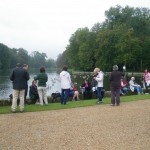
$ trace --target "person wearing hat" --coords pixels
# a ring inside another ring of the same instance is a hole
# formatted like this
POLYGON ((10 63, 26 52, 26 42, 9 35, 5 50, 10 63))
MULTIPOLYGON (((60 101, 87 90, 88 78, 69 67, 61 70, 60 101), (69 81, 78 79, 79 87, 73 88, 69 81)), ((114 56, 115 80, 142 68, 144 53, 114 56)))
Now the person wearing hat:
POLYGON ((120 90, 121 84, 120 79, 121 81, 121 76, 124 76, 124 73, 119 71, 118 70, 118 66, 116 65, 113 66, 113 71, 111 72, 110 76, 109 80, 110 78, 110 82, 111 96, 111 106, 115 106, 115 103, 118 107, 120 104, 120 90))

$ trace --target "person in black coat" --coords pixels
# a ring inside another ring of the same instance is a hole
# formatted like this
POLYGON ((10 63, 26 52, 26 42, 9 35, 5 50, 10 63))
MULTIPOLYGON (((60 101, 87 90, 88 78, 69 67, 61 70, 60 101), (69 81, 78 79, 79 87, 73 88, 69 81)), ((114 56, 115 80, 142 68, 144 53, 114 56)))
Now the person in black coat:
POLYGON ((92 97, 92 86, 90 82, 88 81, 90 80, 85 80, 81 87, 85 89, 84 90, 83 95, 84 99, 91 99, 92 97))
POLYGON ((32 102, 33 103, 39 104, 39 96, 37 88, 37 82, 38 81, 34 80, 33 79, 32 84, 30 87, 29 91, 29 95, 30 99, 32 102))
POLYGON ((26 85, 28 80, 29 80, 29 76, 28 72, 24 69, 22 67, 20 63, 19 62, 16 66, 16 67, 12 72, 10 76, 10 80, 12 81, 13 85, 13 97, 11 109, 12 112, 16 112, 17 103, 17 99, 20 98, 20 105, 19 103, 20 108, 20 112, 23 112, 24 110, 24 98, 26 85))
POLYGON ((120 104, 120 93, 121 81, 120 83, 121 76, 124 76, 124 73, 119 71, 118 72, 118 67, 119 66, 115 65, 113 66, 113 70, 110 75, 110 82, 111 96, 111 102, 112 104, 110 105, 115 106, 115 102, 118 107, 120 104))

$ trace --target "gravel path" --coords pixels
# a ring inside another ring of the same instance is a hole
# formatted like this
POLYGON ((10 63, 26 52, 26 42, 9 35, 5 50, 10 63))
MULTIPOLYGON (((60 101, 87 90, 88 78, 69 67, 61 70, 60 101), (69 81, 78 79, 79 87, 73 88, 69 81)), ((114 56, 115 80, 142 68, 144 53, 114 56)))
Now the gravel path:
POLYGON ((0 115, 0 150, 149 150, 150 148, 150 100, 144 100, 140 101, 124 103, 121 103, 121 106, 100 105, 88 107, 69 109, 61 110, 57 110, 38 112, 24 113, 8 114, 0 115))

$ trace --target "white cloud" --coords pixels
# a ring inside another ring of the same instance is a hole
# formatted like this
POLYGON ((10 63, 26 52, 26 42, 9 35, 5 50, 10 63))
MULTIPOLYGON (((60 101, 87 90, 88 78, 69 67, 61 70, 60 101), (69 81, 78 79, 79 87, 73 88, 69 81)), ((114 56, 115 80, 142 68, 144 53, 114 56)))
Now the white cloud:
POLYGON ((70 37, 78 28, 86 27, 91 28, 95 23, 104 21, 105 17, 104 16, 104 12, 112 6, 116 6, 118 4, 124 7, 126 5, 138 7, 145 7, 150 6, 150 0, 144 0, 143 1, 137 0, 106 0, 104 1, 96 0, 40 0, 0 0, 0 42, 10 47, 18 48, 22 47, 30 52, 39 50, 38 51, 47 53, 48 57, 56 59, 59 53, 62 53, 67 45, 70 37))

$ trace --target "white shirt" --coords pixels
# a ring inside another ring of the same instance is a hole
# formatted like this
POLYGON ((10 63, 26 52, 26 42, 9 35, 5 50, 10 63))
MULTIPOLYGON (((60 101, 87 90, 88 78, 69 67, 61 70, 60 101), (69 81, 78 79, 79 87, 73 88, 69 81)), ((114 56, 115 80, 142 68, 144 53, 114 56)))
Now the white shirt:
POLYGON ((98 87, 103 87, 103 82, 104 74, 102 71, 98 72, 97 78, 96 76, 95 79, 98 83, 97 86, 98 87))
POLYGON ((63 71, 60 73, 60 77, 61 87, 63 89, 70 89, 71 87, 71 80, 70 75, 67 71, 63 71))

